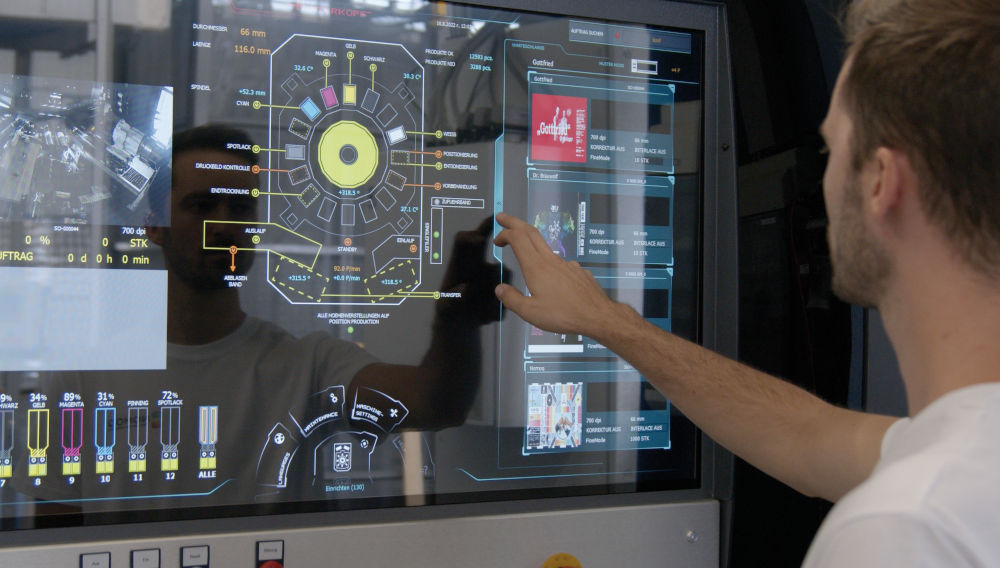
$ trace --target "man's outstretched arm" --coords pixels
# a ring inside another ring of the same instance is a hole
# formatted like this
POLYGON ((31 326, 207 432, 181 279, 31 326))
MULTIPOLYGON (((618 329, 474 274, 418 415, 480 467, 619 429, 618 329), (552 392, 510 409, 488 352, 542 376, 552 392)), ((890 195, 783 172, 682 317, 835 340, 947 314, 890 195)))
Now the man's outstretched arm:
POLYGON ((624 358, 712 438, 760 469, 805 494, 835 500, 869 476, 879 456, 881 439, 894 418, 851 411, 830 405, 802 389, 741 364, 664 331, 642 318, 633 308, 609 299, 591 273, 574 262, 566 262, 554 254, 534 227, 510 215, 499 213, 496 220, 505 228, 495 239, 497 246, 510 246, 519 262, 530 296, 526 296, 507 284, 497 286, 496 293, 505 306, 538 327, 554 332, 581 334, 591 337, 624 358))

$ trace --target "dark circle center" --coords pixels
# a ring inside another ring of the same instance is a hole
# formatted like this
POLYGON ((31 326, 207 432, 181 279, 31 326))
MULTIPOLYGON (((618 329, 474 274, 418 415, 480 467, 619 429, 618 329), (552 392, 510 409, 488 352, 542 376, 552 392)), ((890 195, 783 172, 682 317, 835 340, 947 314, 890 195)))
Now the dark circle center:
POLYGON ((357 160, 358 156, 357 150, 354 146, 347 144, 342 147, 340 151, 340 158, 343 163, 349 165, 353 164, 357 160))

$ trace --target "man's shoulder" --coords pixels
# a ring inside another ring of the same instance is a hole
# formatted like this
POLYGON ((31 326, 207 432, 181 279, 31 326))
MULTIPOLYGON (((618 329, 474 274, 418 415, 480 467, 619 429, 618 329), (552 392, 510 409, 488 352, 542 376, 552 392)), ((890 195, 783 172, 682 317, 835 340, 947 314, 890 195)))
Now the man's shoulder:
POLYGON ((995 483, 995 472, 1000 469, 1000 384, 992 383, 968 388, 946 395, 912 419, 895 424, 887 433, 883 445, 881 459, 870 477, 838 503, 838 508, 861 513, 893 513, 906 514, 933 513, 947 508, 977 509, 983 507, 1000 508, 1000 490, 995 483))
POLYGON ((963 558, 986 559, 986 565, 1000 565, 1000 541, 994 537, 1000 533, 1000 488, 995 484, 996 471, 1000 471, 1000 439, 996 435, 1000 418, 1000 399, 992 400, 1000 390, 995 387, 983 387, 959 393, 912 420, 895 425, 887 434, 882 458, 869 478, 839 501, 823 524, 815 542, 816 557, 843 556, 845 548, 859 547, 880 548, 887 554, 904 554, 895 547, 913 546, 913 538, 921 539, 924 558, 941 558, 942 554, 963 558), (879 543, 867 542, 877 534, 879 543))
MULTIPOLYGON (((1000 493, 987 470, 958 452, 947 455, 929 452, 912 456, 877 469, 871 477, 839 501, 823 523, 807 558, 807 566, 927 566, 975 566, 1000 565, 1000 541, 996 537, 1000 532, 1000 493)), ((995 464, 999 459, 995 456, 988 461, 995 464)))
MULTIPOLYGON (((839 501, 825 520, 810 551, 807 566, 951 566, 971 566, 1000 565, 1000 542, 995 538, 1000 532, 1000 492, 987 471, 958 451, 916 454, 878 468, 871 477, 839 501)), ((995 455, 989 463, 996 463, 998 459, 995 455)))
POLYGON ((966 447, 946 448, 932 448, 925 452, 913 454, 889 463, 879 464, 871 477, 840 500, 837 505, 838 512, 852 516, 879 514, 904 514, 913 515, 930 514, 951 508, 979 507, 989 501, 993 502, 992 509, 1000 508, 1000 492, 990 480, 988 464, 997 464, 1000 460, 1000 442, 991 452, 977 456, 966 447))

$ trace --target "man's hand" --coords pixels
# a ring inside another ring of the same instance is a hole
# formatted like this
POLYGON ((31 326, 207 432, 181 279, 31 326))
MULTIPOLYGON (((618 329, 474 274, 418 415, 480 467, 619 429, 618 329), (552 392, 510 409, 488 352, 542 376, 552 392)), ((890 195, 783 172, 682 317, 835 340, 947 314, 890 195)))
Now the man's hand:
POLYGON ((584 269, 576 262, 567 262, 554 253, 535 227, 516 217, 498 212, 495 219, 504 228, 493 241, 499 246, 510 245, 521 267, 530 296, 525 296, 508 284, 497 285, 495 292, 503 304, 527 321, 545 330, 560 333, 582 334, 600 340, 598 336, 619 310, 620 306, 608 297, 590 272, 584 269))

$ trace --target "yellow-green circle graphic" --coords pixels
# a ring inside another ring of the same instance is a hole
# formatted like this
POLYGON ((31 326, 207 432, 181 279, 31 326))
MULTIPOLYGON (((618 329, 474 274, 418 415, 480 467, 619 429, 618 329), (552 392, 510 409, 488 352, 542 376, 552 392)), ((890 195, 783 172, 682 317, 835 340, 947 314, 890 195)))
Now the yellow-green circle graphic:
POLYGON ((320 168, 326 178, 340 188, 354 188, 362 185, 370 180, 376 171, 379 159, 378 146, 376 140, 369 130, 355 121, 344 120, 331 125, 321 136, 317 152, 320 168))

